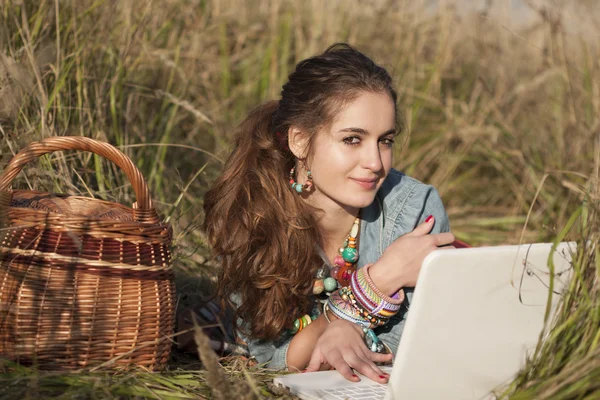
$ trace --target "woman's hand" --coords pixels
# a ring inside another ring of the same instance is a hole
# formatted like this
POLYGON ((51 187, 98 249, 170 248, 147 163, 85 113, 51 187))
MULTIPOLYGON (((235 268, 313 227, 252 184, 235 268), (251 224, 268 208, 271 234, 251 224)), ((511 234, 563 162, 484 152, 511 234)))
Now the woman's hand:
POLYGON ((364 342, 362 329, 356 324, 345 320, 335 319, 328 326, 324 333, 320 336, 312 353, 306 372, 314 372, 320 370, 323 364, 328 364, 342 374, 346 379, 356 382, 361 380, 352 370, 353 369, 378 383, 387 383, 389 375, 376 366, 374 362, 391 362, 393 355, 376 353, 369 350, 364 342))
POLYGON ((411 232, 396 239, 384 252, 381 258, 369 268, 369 273, 373 281, 378 288, 386 293, 391 295, 403 287, 415 287, 423 261, 428 254, 442 246, 450 245, 455 239, 454 235, 450 233, 429 234, 434 224, 434 220, 433 216, 429 216, 426 221, 419 225, 411 232))

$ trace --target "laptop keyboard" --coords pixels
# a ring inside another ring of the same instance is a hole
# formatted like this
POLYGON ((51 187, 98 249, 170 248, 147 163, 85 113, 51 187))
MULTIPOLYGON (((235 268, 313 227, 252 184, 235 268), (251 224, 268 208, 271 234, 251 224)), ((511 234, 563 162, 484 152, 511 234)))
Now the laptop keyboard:
POLYGON ((319 391, 323 394, 326 394, 328 398, 343 400, 380 400, 384 398, 387 389, 386 385, 373 384, 375 385, 359 387, 343 387, 321 390, 319 391))

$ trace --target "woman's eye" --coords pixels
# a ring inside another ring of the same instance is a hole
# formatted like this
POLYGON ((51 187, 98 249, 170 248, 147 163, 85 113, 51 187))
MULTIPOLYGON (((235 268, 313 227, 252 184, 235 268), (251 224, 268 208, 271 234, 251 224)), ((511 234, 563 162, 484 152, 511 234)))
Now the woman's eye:
POLYGON ((352 136, 354 137, 348 137, 343 139, 344 143, 350 145, 358 145, 360 142, 360 138, 356 136, 352 136))
POLYGON ((394 139, 392 138, 383 138, 379 140, 384 146, 391 147, 393 144, 394 143, 394 139))

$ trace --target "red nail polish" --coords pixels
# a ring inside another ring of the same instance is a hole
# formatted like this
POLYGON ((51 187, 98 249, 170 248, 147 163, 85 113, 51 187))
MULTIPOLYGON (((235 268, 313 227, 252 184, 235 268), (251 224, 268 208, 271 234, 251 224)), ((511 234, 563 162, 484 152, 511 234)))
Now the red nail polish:
POLYGON ((425 222, 427 223, 429 222, 434 218, 432 217, 434 216, 430 215, 426 218, 425 222))
POLYGON ((380 378, 383 379, 387 379, 387 377, 383 375, 379 375, 380 378))
POLYGON ((358 376, 356 374, 352 374, 353 379, 354 378, 358 378, 358 376))

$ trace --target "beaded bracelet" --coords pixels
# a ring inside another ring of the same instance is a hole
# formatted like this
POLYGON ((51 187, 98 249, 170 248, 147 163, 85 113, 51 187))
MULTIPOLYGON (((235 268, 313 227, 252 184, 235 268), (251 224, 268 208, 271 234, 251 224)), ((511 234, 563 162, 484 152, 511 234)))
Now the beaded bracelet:
POLYGON ((350 302, 345 300, 342 296, 339 290, 331 294, 327 302, 328 309, 336 316, 341 319, 347 320, 363 327, 369 328, 371 325, 370 321, 365 320, 351 304, 350 302))
MULTIPOLYGON (((361 326, 363 332, 365 336, 364 337, 365 344, 371 351, 379 353, 385 352, 387 353, 391 353, 391 349, 380 339, 377 336, 371 328, 365 326, 361 326)), ((329 302, 325 302, 323 306, 323 313, 328 323, 331 322, 327 314, 327 311, 332 311, 329 306, 329 302)))
POLYGON ((385 324, 389 318, 384 318, 380 316, 371 314, 367 309, 365 309, 361 302, 357 300, 351 288, 349 287, 344 287, 340 289, 340 294, 344 300, 350 303, 355 309, 362 318, 368 321, 371 325, 373 327, 381 326, 385 324))
POLYGON ((365 335, 364 339, 367 346, 372 352, 381 353, 385 350, 385 346, 383 342, 379 339, 372 329, 368 328, 362 328, 365 335))
POLYGON ((293 328, 289 329, 288 333, 292 334, 295 334, 299 332, 311 323, 313 319, 307 314, 305 314, 305 315, 295 320, 293 328))
POLYGON ((370 277, 368 271, 372 264, 368 264, 356 272, 351 279, 350 286, 355 297, 369 314, 380 318, 389 319, 398 312, 404 300, 404 292, 401 288, 394 296, 390 297, 381 292, 373 282, 370 277))

